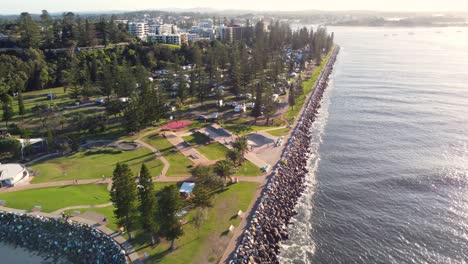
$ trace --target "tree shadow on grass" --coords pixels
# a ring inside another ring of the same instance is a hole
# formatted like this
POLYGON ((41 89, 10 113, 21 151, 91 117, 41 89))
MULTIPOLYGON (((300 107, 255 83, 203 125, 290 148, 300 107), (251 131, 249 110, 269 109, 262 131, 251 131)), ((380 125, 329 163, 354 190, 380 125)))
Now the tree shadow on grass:
POLYGON ((122 161, 117 161, 121 163, 126 163, 136 160, 143 159, 145 157, 150 156, 154 156, 154 153, 150 153, 152 152, 148 153, 147 154, 136 157, 126 160, 122 161))
POLYGON ((108 155, 112 155, 121 154, 122 152, 121 150, 109 149, 101 149, 97 150, 89 150, 84 153, 84 156, 99 155, 99 154, 108 155))

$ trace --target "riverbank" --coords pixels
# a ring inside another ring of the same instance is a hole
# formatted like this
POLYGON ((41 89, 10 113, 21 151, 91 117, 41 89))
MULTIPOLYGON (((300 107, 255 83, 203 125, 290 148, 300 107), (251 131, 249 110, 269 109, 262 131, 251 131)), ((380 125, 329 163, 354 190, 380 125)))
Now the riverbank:
POLYGON ((234 263, 278 263, 279 245, 280 241, 288 238, 287 227, 292 216, 296 214, 294 208, 304 189, 304 179, 308 171, 306 167, 308 159, 310 136, 308 132, 315 119, 317 112, 320 107, 320 101, 327 86, 329 77, 331 73, 340 47, 335 47, 312 92, 305 105, 282 155, 282 159, 278 164, 264 187, 260 196, 247 219, 248 224, 239 240, 238 245, 227 262, 234 263))

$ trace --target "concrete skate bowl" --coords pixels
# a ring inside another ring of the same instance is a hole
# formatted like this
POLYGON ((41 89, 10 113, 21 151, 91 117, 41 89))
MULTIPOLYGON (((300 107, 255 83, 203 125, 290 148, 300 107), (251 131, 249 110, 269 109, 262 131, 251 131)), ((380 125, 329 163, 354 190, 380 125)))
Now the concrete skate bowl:
POLYGON ((139 149, 142 146, 139 144, 134 142, 130 142, 120 141, 119 142, 115 142, 111 144, 108 145, 108 147, 114 148, 123 151, 131 151, 139 149))
POLYGON ((249 144, 250 145, 254 148, 258 148, 266 145, 275 143, 275 141, 260 134, 249 134, 245 136, 248 138, 249 144))
POLYGON ((83 145, 82 148, 91 150, 102 149, 113 149, 123 151, 132 151, 140 148, 141 147, 138 143, 132 142, 121 141, 103 140, 98 140, 100 141, 95 141, 89 142, 83 145))

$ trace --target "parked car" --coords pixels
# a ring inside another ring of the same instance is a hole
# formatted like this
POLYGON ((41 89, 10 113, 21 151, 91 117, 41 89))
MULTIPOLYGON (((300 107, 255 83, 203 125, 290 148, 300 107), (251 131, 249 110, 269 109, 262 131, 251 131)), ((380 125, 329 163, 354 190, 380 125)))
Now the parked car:
POLYGON ((218 119, 219 115, 216 111, 215 113, 211 114, 207 119, 207 121, 212 122, 216 121, 218 119))
POLYGON ((104 105, 106 101, 104 100, 106 99, 98 98, 96 99, 95 100, 95 104, 100 105, 104 105))

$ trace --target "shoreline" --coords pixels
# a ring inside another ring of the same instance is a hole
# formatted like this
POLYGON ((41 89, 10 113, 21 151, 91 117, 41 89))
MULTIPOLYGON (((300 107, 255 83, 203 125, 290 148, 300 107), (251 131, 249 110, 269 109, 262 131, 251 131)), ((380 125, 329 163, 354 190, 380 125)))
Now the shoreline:
POLYGON ((61 217, 57 218, 50 218, 37 215, 18 214, 7 212, 0 212, 0 237, 2 237, 2 241, 11 247, 18 248, 33 255, 39 256, 47 262, 56 263, 66 263, 93 262, 95 261, 103 263, 129 263, 127 259, 126 253, 114 239, 106 234, 87 224, 75 223, 66 218, 61 217))
POLYGON ((304 189, 305 175, 309 172, 306 166, 310 141, 309 128, 315 120, 317 112, 320 107, 320 101, 327 86, 329 77, 333 69, 340 46, 335 46, 328 61, 314 85, 312 90, 296 119, 294 127, 281 155, 281 159, 275 166, 273 172, 268 176, 264 185, 259 188, 260 194, 255 201, 249 214, 246 218, 246 225, 240 236, 236 238, 236 245, 234 251, 228 252, 230 256, 224 256, 220 263, 278 263, 279 247, 279 242, 288 238, 287 229, 291 218, 296 214, 294 208, 304 189))

